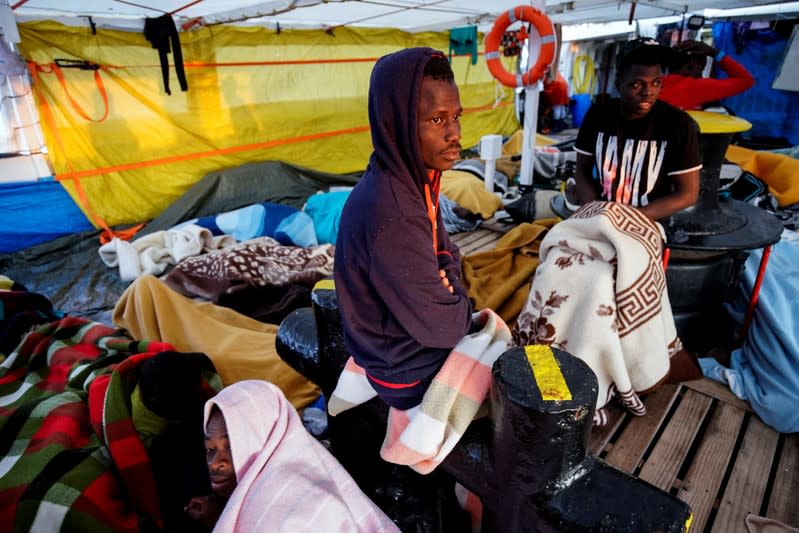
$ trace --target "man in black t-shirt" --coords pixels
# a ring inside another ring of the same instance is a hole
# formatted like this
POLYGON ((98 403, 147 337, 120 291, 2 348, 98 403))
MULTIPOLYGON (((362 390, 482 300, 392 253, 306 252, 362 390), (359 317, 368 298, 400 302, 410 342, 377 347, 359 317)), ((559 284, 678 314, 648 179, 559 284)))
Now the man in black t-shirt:
POLYGON ((653 220, 664 219, 696 202, 699 190, 699 172, 702 167, 696 125, 688 114, 657 99, 662 85, 663 65, 667 64, 671 50, 652 39, 636 39, 625 44, 617 64, 616 87, 621 97, 590 107, 580 128, 575 146, 577 161, 575 177, 577 199, 582 204, 595 200, 615 201, 636 207, 653 220))

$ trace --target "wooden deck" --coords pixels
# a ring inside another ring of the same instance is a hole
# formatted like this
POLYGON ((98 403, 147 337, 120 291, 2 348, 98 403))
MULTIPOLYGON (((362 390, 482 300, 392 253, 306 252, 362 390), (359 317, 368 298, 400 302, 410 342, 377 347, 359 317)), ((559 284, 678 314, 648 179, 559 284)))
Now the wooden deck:
MULTIPOLYGON (((727 387, 705 378, 676 385, 664 385, 644 399, 648 414, 639 418, 619 409, 612 409, 608 426, 592 429, 589 451, 607 462, 676 496, 690 505, 694 514, 691 532, 735 533, 747 531, 744 519, 750 513, 774 519, 793 527, 799 527, 799 434, 780 434, 764 424, 746 403, 734 396, 727 387)), ((491 249, 506 229, 502 224, 490 223, 475 231, 452 236, 453 241, 460 247, 462 256, 491 249)))

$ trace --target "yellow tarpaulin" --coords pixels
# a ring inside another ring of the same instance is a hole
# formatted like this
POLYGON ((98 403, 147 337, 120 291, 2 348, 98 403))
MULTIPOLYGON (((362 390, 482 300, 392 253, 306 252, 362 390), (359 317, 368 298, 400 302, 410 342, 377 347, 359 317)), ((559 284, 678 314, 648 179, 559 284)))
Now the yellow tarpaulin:
MULTIPOLYGON (((446 51, 448 44, 447 32, 410 34, 395 30, 337 28, 333 34, 309 30, 277 31, 259 27, 212 26, 179 33, 189 90, 181 93, 173 65, 169 68, 171 96, 164 92, 158 55, 141 33, 102 30, 93 35, 88 27, 67 26, 52 22, 20 24, 21 55, 36 66, 40 98, 45 98, 54 118, 41 121, 57 177, 88 216, 70 176, 79 177, 91 210, 111 225, 146 221, 156 216, 206 173, 255 161, 281 160, 324 171, 344 173, 365 169, 371 150, 367 113, 368 79, 375 60, 382 55, 410 46, 429 46, 446 51), (100 123, 83 118, 70 101, 70 96, 91 120, 104 115, 105 105, 92 70, 62 69, 66 85, 62 86, 49 66, 57 58, 85 60, 100 65, 100 80, 108 95, 108 117, 100 123)), ((463 119, 463 146, 476 145, 482 135, 493 133, 508 135, 519 127, 514 115, 512 92, 497 85, 482 61, 472 67, 468 57, 455 57, 452 62, 465 111, 463 119)))
POLYGON ((771 193, 775 196, 780 206, 784 207, 799 202, 799 161, 783 154, 773 153, 762 151, 757 151, 732 145, 726 151, 726 159, 738 165, 744 170, 750 172, 767 184, 771 193))

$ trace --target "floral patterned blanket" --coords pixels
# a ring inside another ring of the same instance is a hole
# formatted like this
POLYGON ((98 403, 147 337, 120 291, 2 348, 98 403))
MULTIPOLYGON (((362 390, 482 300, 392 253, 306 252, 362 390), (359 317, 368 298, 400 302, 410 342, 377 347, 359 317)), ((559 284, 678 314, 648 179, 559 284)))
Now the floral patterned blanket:
POLYGON ((541 263, 536 270, 528 299, 513 331, 515 345, 546 344, 560 348, 585 361, 597 376, 599 387, 595 424, 603 424, 605 419, 604 407, 617 393, 624 407, 638 416, 647 412, 638 394, 651 390, 668 376, 671 356, 681 350, 682 345, 677 335, 666 287, 665 273, 662 266, 663 228, 631 206, 610 202, 593 202, 584 206, 567 219, 554 226, 542 241, 540 249, 541 263))
POLYGON ((269 237, 261 237, 243 242, 227 249, 184 259, 165 277, 165 283, 173 289, 188 297, 200 296, 216 303, 225 295, 255 288, 272 288, 300 284, 310 288, 317 281, 333 273, 334 246, 329 244, 306 248, 284 245, 269 237))

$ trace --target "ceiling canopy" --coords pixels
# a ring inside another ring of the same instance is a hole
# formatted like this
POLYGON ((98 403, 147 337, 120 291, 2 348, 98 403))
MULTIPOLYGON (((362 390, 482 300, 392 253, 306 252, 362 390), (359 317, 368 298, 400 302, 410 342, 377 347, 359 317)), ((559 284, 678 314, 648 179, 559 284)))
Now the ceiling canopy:
POLYGON ((89 16, 97 26, 124 29, 141 29, 145 17, 157 17, 165 13, 171 13, 178 25, 186 29, 196 25, 210 25, 226 23, 265 25, 286 28, 327 28, 339 26, 394 28, 410 32, 447 30, 454 27, 478 24, 480 31, 487 31, 500 13, 521 4, 543 5, 551 20, 566 27, 578 24, 639 21, 660 17, 700 14, 712 19, 749 18, 785 18, 799 16, 799 1, 790 2, 769 0, 708 0, 690 1, 668 0, 508 0, 160 0, 18 0, 10 5, 18 22, 46 19, 72 24, 86 24, 89 16))

